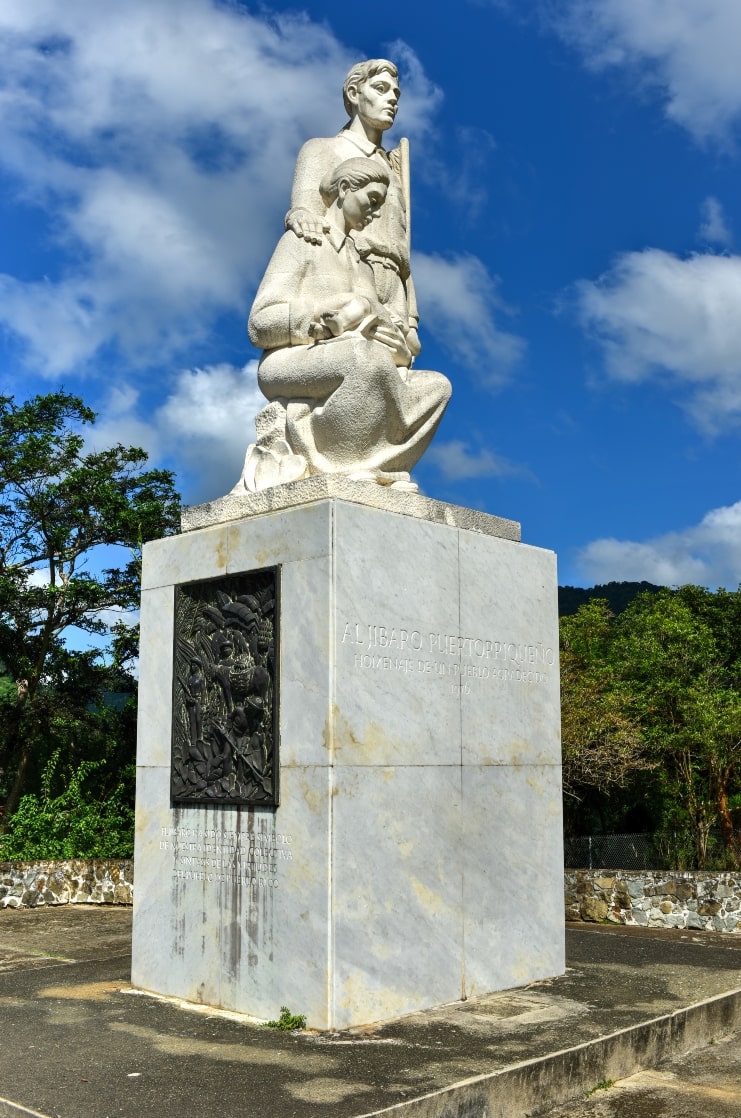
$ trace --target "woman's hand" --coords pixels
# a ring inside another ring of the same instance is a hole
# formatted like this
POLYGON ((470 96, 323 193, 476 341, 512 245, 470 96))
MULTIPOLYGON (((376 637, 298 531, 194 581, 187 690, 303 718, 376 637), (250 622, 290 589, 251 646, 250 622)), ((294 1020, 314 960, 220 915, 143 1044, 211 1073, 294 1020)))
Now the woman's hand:
POLYGON ((394 361, 397 367, 408 368, 412 361, 412 355, 402 331, 389 319, 384 318, 375 325, 369 336, 374 340, 384 345, 391 350, 394 361))

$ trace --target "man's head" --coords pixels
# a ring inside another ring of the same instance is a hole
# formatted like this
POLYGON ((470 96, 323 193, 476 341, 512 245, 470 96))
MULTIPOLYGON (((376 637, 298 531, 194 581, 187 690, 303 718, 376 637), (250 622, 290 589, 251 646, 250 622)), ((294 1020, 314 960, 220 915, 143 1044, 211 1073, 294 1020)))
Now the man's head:
POLYGON ((382 59, 374 59, 359 63, 352 67, 347 76, 343 85, 343 101, 349 117, 359 116, 381 130, 386 130, 393 124, 396 114, 400 93, 397 67, 392 62, 382 59))

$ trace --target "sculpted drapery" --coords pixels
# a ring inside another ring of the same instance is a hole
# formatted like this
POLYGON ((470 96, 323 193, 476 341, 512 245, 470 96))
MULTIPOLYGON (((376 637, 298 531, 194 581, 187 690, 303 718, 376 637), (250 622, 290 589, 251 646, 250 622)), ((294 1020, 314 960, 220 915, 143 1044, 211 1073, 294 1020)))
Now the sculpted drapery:
POLYGON ((256 418, 257 443, 248 448, 243 475, 234 491, 253 490, 315 474, 330 473, 411 490, 418 488, 408 475, 428 445, 440 421, 452 389, 443 374, 411 367, 419 351, 416 304, 410 275, 407 203, 403 167, 398 151, 389 156, 381 146, 382 133, 394 122, 399 93, 396 70, 390 62, 376 61, 353 67, 342 90, 351 120, 338 136, 307 141, 299 154, 286 226, 258 291, 249 319, 249 339, 263 351, 257 381, 270 403, 256 418))
POLYGON ((401 149, 389 154, 366 138, 344 129, 334 138, 309 140, 302 148, 298 156, 291 197, 291 209, 286 217, 290 223, 294 214, 303 210, 319 215, 323 214, 318 186, 324 177, 344 160, 363 155, 378 162, 389 171, 389 189, 381 214, 371 227, 356 234, 353 238, 358 249, 373 269, 380 301, 394 313, 405 326, 417 330, 418 315, 410 267, 407 204, 400 179, 393 166, 401 163, 401 149))

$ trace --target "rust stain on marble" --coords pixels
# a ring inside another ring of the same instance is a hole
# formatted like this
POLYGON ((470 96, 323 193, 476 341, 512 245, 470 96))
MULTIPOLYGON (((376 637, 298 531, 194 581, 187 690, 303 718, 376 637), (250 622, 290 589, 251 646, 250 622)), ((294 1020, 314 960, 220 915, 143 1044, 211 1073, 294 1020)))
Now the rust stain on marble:
POLYGON ((432 890, 417 878, 410 878, 410 884, 416 897, 422 906, 429 912, 438 914, 446 911, 446 906, 442 898, 439 894, 432 890))
MULTIPOLYGON (((377 723, 371 721, 366 723, 361 732, 356 730, 335 703, 332 710, 334 736, 333 734, 335 756, 346 764, 371 765, 382 764, 388 766, 391 759, 403 750, 403 743, 389 738, 377 723)), ((330 736, 325 732, 325 746, 330 736)))

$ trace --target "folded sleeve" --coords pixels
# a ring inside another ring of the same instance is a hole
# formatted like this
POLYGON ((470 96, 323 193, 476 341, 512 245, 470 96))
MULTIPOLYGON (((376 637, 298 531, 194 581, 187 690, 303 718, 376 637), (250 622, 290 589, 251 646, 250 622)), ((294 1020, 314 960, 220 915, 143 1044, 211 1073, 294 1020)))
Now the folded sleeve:
POLYGON ((305 243, 291 233, 286 233, 279 242, 260 285, 248 320, 248 334, 251 342, 260 349, 271 349, 293 345, 307 344, 312 340, 309 334, 309 327, 315 315, 314 299, 301 294, 309 267, 305 243))

